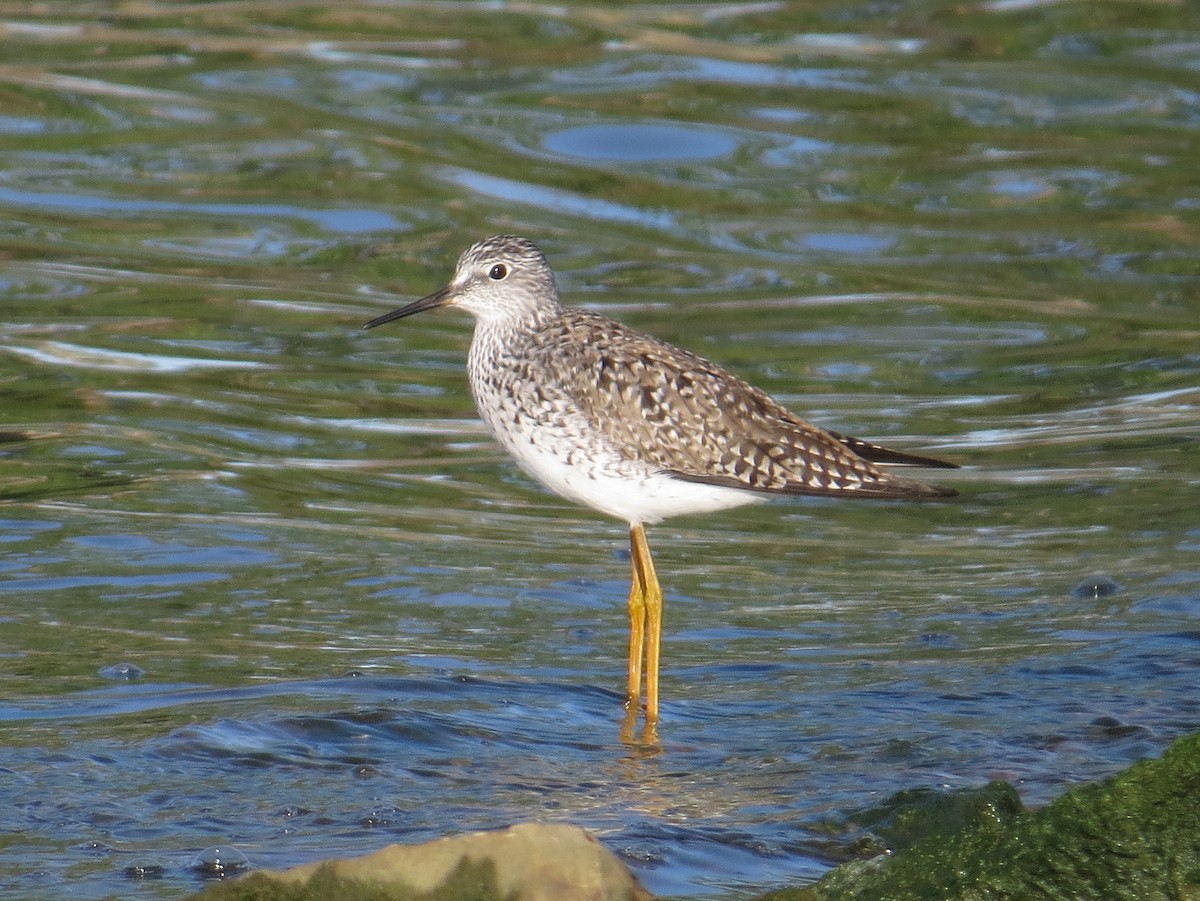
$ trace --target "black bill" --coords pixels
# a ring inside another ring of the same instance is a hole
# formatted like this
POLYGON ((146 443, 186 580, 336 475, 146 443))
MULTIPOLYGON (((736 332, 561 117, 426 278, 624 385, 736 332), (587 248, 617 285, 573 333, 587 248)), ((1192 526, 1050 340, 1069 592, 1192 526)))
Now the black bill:
POLYGON ((450 303, 452 296, 449 286, 391 312, 379 316, 366 323, 362 328, 369 329, 428 310, 440 308, 450 303))

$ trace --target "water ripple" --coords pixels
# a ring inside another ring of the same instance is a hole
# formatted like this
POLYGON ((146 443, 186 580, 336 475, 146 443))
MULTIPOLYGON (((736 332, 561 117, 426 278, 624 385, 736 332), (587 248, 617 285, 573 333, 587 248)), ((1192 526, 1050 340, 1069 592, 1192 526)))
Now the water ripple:
POLYGON ((147 200, 63 192, 35 192, 0 186, 0 204, 64 211, 81 216, 108 213, 127 215, 150 212, 157 213, 200 215, 219 217, 282 217, 306 220, 330 231, 346 234, 404 230, 407 226, 390 214, 368 209, 327 209, 307 208, 281 204, 189 203, 173 201, 147 200))
POLYGON ((200 369, 245 369, 270 368, 271 364, 256 361, 222 360, 126 352, 54 341, 44 341, 23 345, 11 343, 2 348, 10 353, 49 365, 132 372, 180 373, 200 369))

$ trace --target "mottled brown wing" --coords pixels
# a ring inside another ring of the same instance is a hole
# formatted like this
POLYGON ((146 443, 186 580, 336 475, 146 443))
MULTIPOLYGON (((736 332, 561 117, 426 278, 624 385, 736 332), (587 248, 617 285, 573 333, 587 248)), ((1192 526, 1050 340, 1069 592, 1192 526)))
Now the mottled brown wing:
MULTIPOLYGON (((761 391, 705 359, 584 310, 569 309, 561 319, 565 340, 548 342, 558 356, 542 363, 558 371, 558 380, 599 432, 630 458, 642 459, 683 480, 771 493, 886 498, 924 498, 954 494, 948 489, 891 476, 854 452, 844 436, 836 436, 803 421, 761 391)), ((863 446, 887 450, 863 441, 863 446)))

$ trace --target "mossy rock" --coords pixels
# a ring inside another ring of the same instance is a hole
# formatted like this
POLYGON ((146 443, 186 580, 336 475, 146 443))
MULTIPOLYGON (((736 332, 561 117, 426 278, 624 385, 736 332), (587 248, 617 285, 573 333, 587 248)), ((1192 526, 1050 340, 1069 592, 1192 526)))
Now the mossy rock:
POLYGON ((812 886, 769 893, 759 901, 947 901, 1091 901, 1179 901, 1200 900, 1200 738, 1200 733, 1177 741, 1160 759, 1139 762, 1115 777, 1074 789, 1039 811, 982 821, 952 836, 938 831, 892 857, 842 865, 812 886))
POLYGON ((880 804, 852 813, 827 825, 829 834, 837 837, 841 847, 831 849, 832 855, 843 860, 902 851, 932 836, 953 836, 985 824, 1010 822, 1026 812, 1016 791, 1008 782, 994 781, 983 786, 946 790, 919 788, 897 792, 880 804))

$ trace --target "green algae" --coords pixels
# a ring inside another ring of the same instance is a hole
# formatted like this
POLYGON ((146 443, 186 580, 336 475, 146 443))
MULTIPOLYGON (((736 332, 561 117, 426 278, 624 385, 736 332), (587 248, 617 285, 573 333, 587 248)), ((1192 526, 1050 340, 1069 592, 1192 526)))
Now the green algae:
POLYGON ((873 847, 877 853, 902 851, 921 841, 937 837, 946 837, 986 823, 1005 824, 1024 811, 1016 790, 1007 783, 995 781, 982 787, 941 791, 929 788, 908 789, 897 793, 880 805, 849 815, 843 826, 844 830, 861 830, 858 834, 850 833, 852 843, 857 853, 873 847))
MULTIPOLYGON (((892 857, 842 865, 813 886, 770 893, 759 901, 922 901, 953 898, 957 901, 1087 901, 1195 899, 1200 896, 1200 733, 1176 741, 1160 759, 1141 761, 1115 777, 1073 789, 1042 809, 1015 817, 981 817, 953 836, 940 829, 892 857)), ((928 815, 924 805, 918 805, 922 819, 928 815)))

